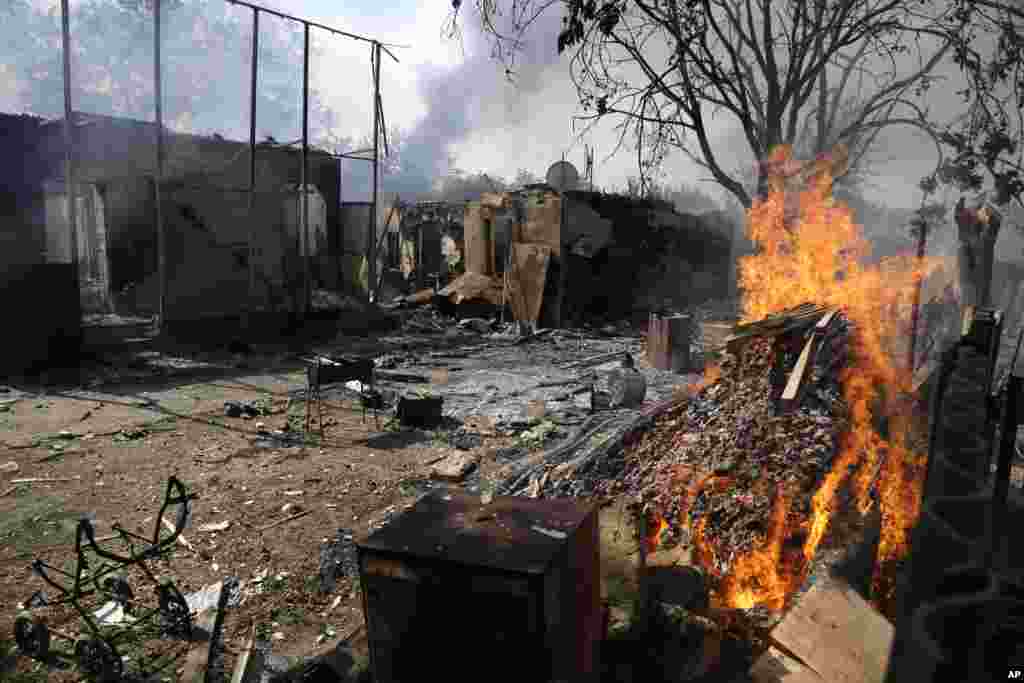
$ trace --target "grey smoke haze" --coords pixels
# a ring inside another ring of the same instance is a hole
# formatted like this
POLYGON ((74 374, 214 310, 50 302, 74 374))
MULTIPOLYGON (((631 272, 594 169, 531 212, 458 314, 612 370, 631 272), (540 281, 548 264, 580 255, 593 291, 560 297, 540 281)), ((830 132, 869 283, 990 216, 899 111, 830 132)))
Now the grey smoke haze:
MULTIPOLYGON (((515 124, 542 114, 521 104, 545 83, 544 73, 558 58, 554 45, 561 16, 553 11, 542 18, 526 44, 514 86, 505 79, 501 65, 490 58, 490 47, 473 16, 460 18, 464 58, 452 67, 425 64, 414 68, 416 89, 425 106, 425 114, 399 135, 381 187, 385 194, 415 195, 429 191, 436 178, 448 171, 451 147, 481 126, 501 127, 505 119, 515 124)), ((252 12, 218 0, 184 0, 181 6, 164 12, 164 123, 175 131, 248 139, 252 12)), ((115 0, 72 3, 73 67, 72 100, 76 111, 153 120, 153 18, 143 2, 128 10, 115 0)), ((0 11, 0 109, 58 119, 63 113, 59 3, 13 0, 0 11)), ((301 136, 302 33, 297 25, 266 15, 261 15, 257 107, 257 137, 291 143, 301 136)), ((351 99, 369 82, 369 60, 358 66, 365 71, 335 78, 336 67, 320 48, 333 37, 313 31, 310 133, 315 144, 349 152, 369 136, 369 124, 337 104, 339 93, 351 99)), ((370 198, 369 165, 364 162, 344 162, 343 191, 346 201, 370 198)), ((386 121, 407 120, 399 93, 390 99, 386 80, 382 92, 386 121)), ((441 42, 439 24, 422 34, 441 42)), ((383 71, 395 66, 385 55, 383 71)), ((500 163, 500 150, 494 150, 495 163, 500 163)))
MULTIPOLYGON (((400 195, 407 198, 430 191, 435 180, 449 171, 451 148, 481 128, 517 125, 530 117, 538 118, 542 113, 524 106, 530 95, 544 87, 546 73, 559 57, 555 48, 561 20, 560 12, 551 11, 541 17, 531 34, 511 81, 505 75, 503 66, 491 57, 490 47, 477 21, 470 14, 459 18, 464 52, 463 60, 453 67, 446 68, 424 65, 416 69, 418 90, 425 103, 426 113, 411 129, 402 133, 395 150, 396 158, 392 171, 382 177, 382 190, 386 196, 400 195), (498 102, 502 105, 497 112, 492 104, 498 102)), ((361 162, 348 162, 343 179, 343 197, 348 200, 369 198, 372 177, 368 169, 355 165, 361 162)), ((501 151, 494 148, 494 165, 480 170, 489 170, 501 164, 501 151)), ((388 99, 384 91, 384 108, 387 115, 388 99)), ((389 64, 385 56, 384 69, 389 64)))

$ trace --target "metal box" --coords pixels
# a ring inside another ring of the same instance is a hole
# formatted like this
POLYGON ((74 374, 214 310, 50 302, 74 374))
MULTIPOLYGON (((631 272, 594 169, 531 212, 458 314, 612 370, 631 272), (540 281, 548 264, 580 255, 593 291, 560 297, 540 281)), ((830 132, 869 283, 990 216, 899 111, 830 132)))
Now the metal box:
POLYGON ((364 609, 375 683, 413 683, 436 677, 447 680, 592 682, 598 679, 598 649, 603 627, 600 599, 598 514, 596 506, 570 499, 538 500, 516 497, 496 497, 484 506, 479 496, 452 491, 429 493, 398 518, 357 545, 364 609))

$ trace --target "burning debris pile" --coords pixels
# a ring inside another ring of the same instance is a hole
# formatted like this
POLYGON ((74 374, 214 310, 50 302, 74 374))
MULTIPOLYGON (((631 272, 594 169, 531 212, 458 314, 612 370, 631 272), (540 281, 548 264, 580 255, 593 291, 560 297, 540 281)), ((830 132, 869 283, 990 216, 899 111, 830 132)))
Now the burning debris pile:
POLYGON ((652 542, 662 545, 681 543, 694 546, 696 559, 738 607, 780 606, 796 577, 774 576, 787 567, 799 572, 812 556, 823 531, 811 524, 815 495, 836 454, 840 435, 847 429, 848 417, 839 377, 849 358, 850 323, 840 312, 807 305, 779 314, 761 322, 736 328, 727 357, 688 398, 667 413, 628 451, 625 474, 604 484, 606 494, 636 493, 659 513, 660 523, 652 542), (767 545, 768 557, 760 554, 767 545))
MULTIPOLYGON (((899 361, 906 357, 906 327, 918 282, 938 264, 909 256, 886 259, 872 266, 869 244, 849 209, 832 198, 827 158, 814 162, 815 173, 795 184, 790 177, 772 177, 767 198, 756 202, 748 214, 748 231, 759 252, 740 261, 743 324, 735 327, 726 361, 660 417, 616 459, 615 466, 596 468, 606 475, 597 492, 640 496, 659 516, 651 544, 675 537, 690 544, 693 561, 711 578, 712 598, 720 607, 782 609, 808 576, 827 530, 839 519, 865 530, 869 511, 881 524, 871 580, 873 600, 885 611, 891 609, 895 571, 908 549, 908 537, 919 512, 923 463, 914 445, 912 375, 899 361)), ((790 168, 790 149, 778 148, 769 160, 772 168, 790 168)))

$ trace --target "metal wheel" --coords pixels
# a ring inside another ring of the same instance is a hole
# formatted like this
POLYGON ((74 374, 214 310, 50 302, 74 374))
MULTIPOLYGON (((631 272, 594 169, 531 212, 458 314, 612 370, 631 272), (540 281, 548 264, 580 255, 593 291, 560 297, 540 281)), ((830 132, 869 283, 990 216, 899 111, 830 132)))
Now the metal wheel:
POLYGON ((156 588, 159 602, 159 621, 161 629, 164 633, 170 636, 185 638, 191 638, 192 630, 192 623, 190 611, 187 603, 172 581, 164 579, 156 588))
POLYGON ((114 575, 106 577, 103 581, 103 587, 104 591, 108 592, 112 598, 124 608, 129 608, 129 604, 134 598, 134 594, 128 582, 123 576, 114 575))
POLYGON ((105 683, 120 681, 123 675, 123 663, 121 657, 113 647, 105 641, 93 638, 80 638, 75 642, 74 651, 80 670, 91 679, 105 683))
POLYGON ((48 627, 30 615, 23 613, 16 617, 14 627, 14 636, 19 651, 26 656, 37 659, 42 659, 46 657, 49 651, 50 635, 48 627))

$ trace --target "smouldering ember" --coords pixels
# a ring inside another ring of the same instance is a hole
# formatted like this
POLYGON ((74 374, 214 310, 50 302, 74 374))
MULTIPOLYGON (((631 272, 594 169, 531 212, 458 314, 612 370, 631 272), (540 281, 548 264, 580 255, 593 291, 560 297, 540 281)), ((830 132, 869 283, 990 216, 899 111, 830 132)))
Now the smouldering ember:
MULTIPOLYGON (((833 199, 828 164, 818 159, 804 187, 796 189, 781 175, 771 178, 769 196, 749 209, 748 232, 759 253, 740 260, 743 322, 749 323, 808 302, 842 311, 848 343, 838 374, 838 392, 828 409, 774 417, 767 403, 767 375, 764 367, 753 373, 749 363, 771 364, 769 350, 755 346, 741 351, 721 377, 709 377, 687 407, 664 418, 676 422, 670 453, 656 453, 642 442, 632 456, 633 478, 655 474, 660 482, 659 503, 686 493, 669 505, 681 513, 680 525, 690 528, 695 560, 715 579, 716 599, 722 606, 747 608, 760 605, 779 610, 803 581, 830 523, 839 492, 847 486, 862 514, 878 503, 882 525, 874 578, 875 598, 884 604, 891 598, 891 564, 907 553, 908 534, 918 514, 923 466, 909 444, 911 373, 897 361, 906 355, 905 319, 913 300, 915 283, 938 265, 935 261, 918 262, 912 255, 887 259, 877 266, 869 265, 870 246, 849 208, 833 199), (747 432, 750 447, 734 450, 744 462, 730 462, 723 475, 697 471, 714 465, 689 456, 717 450, 704 429, 736 441, 736 432, 747 432), (751 532, 728 527, 746 505, 759 509, 761 523, 751 532), (732 497, 712 515, 708 507, 729 488, 732 497), (725 533, 745 535, 741 541, 723 542, 725 533), (744 406, 759 395, 765 395, 764 406, 744 406), (723 424, 725 412, 745 424, 723 424), (638 464, 637 457, 654 457, 659 463, 638 464), (877 432, 878 424, 888 423, 888 437, 877 432), (759 477, 761 468, 776 469, 771 477, 759 477)), ((791 151, 782 146, 773 151, 767 167, 784 170, 793 166, 791 151)))

